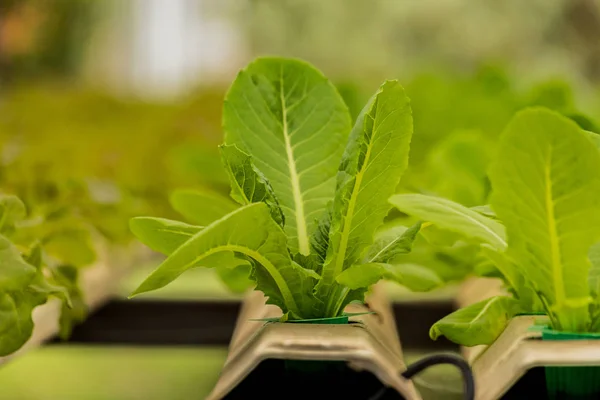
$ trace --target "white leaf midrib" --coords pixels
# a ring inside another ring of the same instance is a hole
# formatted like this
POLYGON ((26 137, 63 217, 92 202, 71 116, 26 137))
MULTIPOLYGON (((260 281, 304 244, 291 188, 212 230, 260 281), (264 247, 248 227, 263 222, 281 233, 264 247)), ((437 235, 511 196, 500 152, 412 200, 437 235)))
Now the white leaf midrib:
MULTIPOLYGON (((506 240, 499 235, 493 230, 490 228, 473 216, 466 213, 462 214, 469 220, 487 232, 491 235, 502 245, 502 249, 505 249, 507 246, 506 240)), ((454 210, 457 214, 461 212, 457 210, 456 210, 454 210)))
POLYGON ((283 74, 283 67, 280 68, 280 98, 282 113, 282 128, 288 162, 288 166, 290 175, 290 182, 291 182, 295 208, 296 226, 299 252, 304 255, 309 255, 309 242, 305 218, 304 203, 300 185, 299 177, 288 130, 287 117, 287 110, 285 102, 283 74))
POLYGON ((403 233, 389 242, 372 257, 367 261, 369 262, 373 262, 379 257, 383 254, 389 249, 391 248, 397 243, 403 239, 405 233, 403 233))
POLYGON ((478 313, 468 324, 470 325, 474 324, 484 316, 494 303, 501 300, 501 298, 499 297, 493 297, 478 313))
POLYGON ((552 275, 557 305, 559 308, 566 300, 565 289, 563 283, 563 273, 562 258, 560 250, 559 237, 557 229, 554 211, 553 186, 551 174, 551 166, 552 150, 550 147, 546 164, 544 169, 545 185, 545 200, 547 223, 551 247, 552 275))
MULTIPOLYGON (((333 278, 334 278, 343 271, 343 266, 346 256, 346 252, 352 228, 352 224, 355 214, 355 209, 358 197, 359 194, 362 188, 362 183, 365 173, 369 166, 371 161, 371 154, 375 133, 372 133, 370 140, 367 144, 367 147, 363 163, 355 178, 355 182, 348 204, 344 218, 344 225, 341 236, 340 244, 338 250, 338 255, 335 261, 333 278)), ((365 117, 371 117, 375 122, 375 118, 368 114, 365 117)), ((375 127, 373 127, 373 131, 375 131, 375 127)))

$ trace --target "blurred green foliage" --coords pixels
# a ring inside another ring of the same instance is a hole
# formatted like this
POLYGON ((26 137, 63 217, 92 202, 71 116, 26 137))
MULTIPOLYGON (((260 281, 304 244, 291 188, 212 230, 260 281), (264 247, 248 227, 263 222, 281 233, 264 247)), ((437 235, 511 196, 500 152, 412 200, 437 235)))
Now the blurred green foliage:
POLYGON ((31 211, 47 217, 58 214, 91 222, 100 232, 112 240, 123 241, 129 238, 127 218, 146 212, 158 212, 169 216, 172 212, 167 201, 168 192, 175 187, 203 185, 221 192, 226 184, 217 149, 220 133, 220 115, 207 115, 202 112, 202 99, 210 105, 220 93, 200 95, 200 104, 186 101, 176 104, 156 104, 118 100, 96 92, 51 85, 46 87, 20 88, 11 91, 2 100, 0 118, 0 186, 4 191, 19 195, 31 211))
MULTIPOLYGON (((14 85, 0 97, 0 187, 3 192, 15 194, 24 199, 33 221, 54 234, 45 247, 56 252, 68 253, 77 265, 90 263, 94 251, 91 234, 99 233, 113 242, 127 243, 131 237, 127 222, 131 217, 148 214, 176 219, 175 210, 169 205, 169 197, 175 189, 186 188, 204 190, 224 195, 228 192, 227 178, 221 166, 217 146, 222 141, 221 110, 224 88, 202 89, 174 103, 157 103, 120 99, 90 89, 50 82, 33 86, 14 85), (66 234, 57 234, 65 227, 70 227, 66 234)), ((490 191, 486 171, 495 149, 496 139, 514 112, 529 105, 544 105, 568 115, 586 129, 595 130, 597 115, 585 115, 578 111, 578 100, 568 84, 558 78, 522 88, 502 68, 484 66, 472 74, 432 73, 424 72, 405 82, 413 107, 415 126, 409 169, 398 190, 440 195, 470 207, 485 205, 490 191)), ((421 235, 408 262, 431 266, 446 280, 460 279, 472 271, 478 260, 473 258, 467 244, 457 243, 450 238, 443 242, 443 233, 421 235)), ((336 83, 353 116, 357 115, 371 90, 360 82, 346 80, 336 83)), ((399 218, 402 223, 404 216, 392 211, 387 220, 399 218)))
POLYGON ((107 241, 113 245, 127 244, 131 238, 128 226, 129 218, 154 211, 167 216, 175 213, 169 206, 168 197, 170 190, 182 186, 206 187, 218 193, 225 193, 226 182, 216 145, 220 140, 220 114, 204 114, 201 110, 210 110, 213 103, 221 103, 221 91, 208 91, 174 104, 158 104, 121 100, 90 90, 54 83, 35 86, 13 86, 0 100, 0 194, 15 194, 24 201, 27 214, 10 238, 27 255, 32 243, 40 242, 45 256, 44 271, 50 271, 56 283, 67 289, 71 299, 71 306, 63 305, 60 321, 60 336, 66 338, 74 325, 85 319, 87 312, 85 297, 77 283, 81 275, 80 270, 93 264, 99 251, 107 251, 101 243, 107 241))
MULTIPOLYGON (((407 83, 407 91, 411 97, 415 124, 415 132, 411 146, 410 165, 398 189, 399 192, 415 192, 435 195, 450 199, 469 207, 487 205, 491 188, 487 175, 488 166, 496 150, 497 138, 516 111, 529 106, 544 106, 562 113, 577 122, 583 129, 597 131, 596 118, 600 115, 586 115, 580 112, 578 99, 569 84, 560 79, 550 79, 522 87, 515 84, 515 80, 498 67, 484 66, 472 75, 459 75, 447 73, 423 73, 407 83)), ((422 229, 411 254, 403 256, 398 262, 407 262, 428 266, 446 281, 461 280, 467 275, 484 271, 484 260, 472 245, 459 240, 452 234, 429 226, 422 229)), ((393 210, 388 217, 390 221, 410 226, 416 222, 393 210)))
MULTIPOLYGON (((123 242, 129 240, 127 221, 130 217, 147 213, 167 217, 173 216, 174 212, 169 205, 168 197, 175 188, 203 188, 225 194, 227 190, 227 179, 221 166, 217 146, 221 141, 220 119, 223 88, 205 89, 175 103, 157 103, 118 99, 97 91, 56 83, 32 86, 13 86, 0 100, 0 186, 4 192, 14 193, 23 199, 31 213, 48 220, 57 215, 75 225, 90 223, 101 233, 112 240, 123 242)), ((485 205, 489 192, 486 171, 498 134, 515 111, 528 105, 544 105, 569 115, 587 129, 595 129, 595 116, 587 116, 577 112, 573 93, 567 83, 554 79, 524 89, 515 87, 512 79, 500 68, 485 66, 472 75, 422 73, 405 83, 414 109, 415 133, 412 144, 409 170, 398 190, 436 194, 469 206, 485 205)), ((337 86, 354 116, 358 113, 370 90, 353 81, 340 81, 337 86)))

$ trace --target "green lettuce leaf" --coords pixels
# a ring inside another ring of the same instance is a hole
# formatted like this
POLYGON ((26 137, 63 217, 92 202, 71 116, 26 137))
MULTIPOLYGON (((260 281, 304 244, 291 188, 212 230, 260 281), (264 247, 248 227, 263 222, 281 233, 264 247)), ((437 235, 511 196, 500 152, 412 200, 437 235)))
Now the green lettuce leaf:
POLYGON ((480 205, 482 206, 478 206, 470 207, 470 209, 479 213, 489 218, 493 219, 497 219, 496 213, 492 210, 491 206, 487 205, 480 205))
POLYGON ((43 210, 27 220, 22 221, 10 237, 13 242, 24 247, 28 247, 33 243, 39 241, 43 247, 45 255, 52 259, 53 264, 67 264, 81 267, 86 266, 94 262, 97 256, 92 238, 91 227, 82 217, 74 215, 68 207, 58 207, 54 209, 43 210))
MULTIPOLYGON (((132 232, 140 241, 153 250, 168 256, 171 254, 205 227, 202 227, 162 218, 142 217, 137 217, 130 220, 130 228, 132 232)), ((245 261, 237 257, 231 252, 220 252, 207 256, 192 267, 201 267, 215 268, 218 275, 233 292, 240 293, 243 286, 245 290, 252 284, 249 280, 250 272, 250 265, 245 261)))
POLYGON ((361 112, 352 131, 339 168, 329 239, 328 253, 322 272, 322 280, 318 283, 317 292, 319 297, 328 300, 327 308, 324 315, 333 316, 342 311, 345 304, 345 296, 342 288, 336 287, 335 278, 347 268, 361 261, 372 242, 376 230, 380 226, 391 207, 386 200, 393 194, 408 163, 408 156, 413 128, 410 102, 401 85, 396 81, 386 81, 361 112))
POLYGON ((534 289, 531 285, 520 272, 514 261, 510 259, 506 252, 500 252, 489 245, 483 244, 481 247, 482 252, 495 266, 502 274, 503 279, 513 291, 521 306, 524 311, 534 313, 543 312, 543 307, 534 289))
POLYGON ((600 302, 600 242, 598 242, 593 244, 590 248, 588 252, 588 256, 591 264, 588 280, 589 282, 590 292, 593 296, 596 302, 600 302))
POLYGON ((229 177, 231 186, 231 197, 241 205, 245 205, 258 202, 265 202, 271 211, 271 215, 276 222, 283 227, 285 223, 285 218, 278 201, 270 184, 264 175, 254 165, 250 156, 240 150, 234 145, 220 145, 222 160, 229 177))
POLYGON ((598 133, 588 131, 584 131, 588 137, 589 137, 596 147, 596 148, 600 149, 600 134, 598 133))
POLYGON ((220 267, 216 268, 217 274, 225 284, 232 293, 240 294, 245 292, 256 284, 250 278, 252 271, 251 267, 248 263, 243 265, 239 265, 233 268, 220 267))
POLYGON ((591 327, 590 331, 595 332, 600 332, 600 242, 596 242, 589 250, 588 255, 591 265, 588 280, 591 295, 593 296, 593 302, 590 307, 591 319, 591 327))
POLYGON ((26 209, 24 204, 18 197, 11 195, 0 195, 0 233, 10 233, 14 228, 15 224, 25 218, 26 214, 26 209))
MULTIPOLYGON (((483 215, 479 208, 468 208, 446 199, 418 194, 404 194, 394 196, 389 200, 403 212, 432 223, 441 228, 449 230, 471 239, 480 244, 483 255, 500 271, 501 276, 514 291, 523 309, 529 312, 536 312, 541 311, 541 305, 533 288, 526 283, 521 273, 515 264, 505 253, 507 245, 504 226, 498 221, 483 215)), ((490 264, 478 265, 481 273, 481 268, 486 267, 485 271, 487 275, 498 276, 493 271, 489 271, 490 264)), ((487 206, 483 211, 489 215, 491 210, 486 210, 487 206)))
POLYGON ((423 238, 431 245, 440 248, 449 248, 459 243, 479 244, 478 240, 471 240, 467 237, 456 232, 444 229, 437 225, 435 225, 431 222, 423 222, 419 235, 419 236, 423 238))
POLYGON ((491 260, 485 257, 484 258, 480 258, 473 268, 473 273, 477 276, 481 277, 494 278, 498 278, 502 280, 506 281, 504 276, 491 260))
POLYGON ((174 251, 193 236, 202 230, 204 227, 162 218, 146 217, 136 217, 131 219, 129 225, 132 232, 141 242, 153 250, 166 255, 170 255, 174 251))
POLYGON ((398 264, 376 263, 370 263, 351 266, 336 277, 336 281, 340 284, 345 286, 353 290, 368 287, 382 279, 389 280, 404 286, 413 291, 420 292, 429 291, 442 286, 444 283, 433 271, 425 267, 414 264, 398 264))
POLYGON ((307 318, 312 315, 315 300, 312 291, 314 280, 309 271, 292 262, 286 247, 287 240, 283 231, 272 219, 268 207, 263 203, 256 203, 240 208, 208 226, 190 238, 167 258, 134 292, 132 296, 163 287, 187 270, 197 265, 204 258, 220 252, 234 252, 242 254, 252 260, 254 277, 257 283, 257 289, 263 291, 269 298, 269 302, 282 308, 284 313, 290 312, 293 318, 307 318))
POLYGON ((29 290, 22 290, 13 292, 0 292, 0 356, 5 356, 17 350, 24 345, 31 336, 34 326, 32 319, 32 313, 34 308, 46 302, 47 298, 45 295, 29 290))
POLYGON ((228 198, 224 196, 214 192, 206 190, 197 190, 182 189, 173 192, 170 197, 170 202, 172 207, 187 220, 194 224, 203 225, 207 225, 219 219, 235 210, 238 206, 228 198))
POLYGON ((50 281, 43 275, 41 249, 39 245, 34 246, 26 260, 16 247, 6 238, 0 234, 0 357, 9 354, 19 349, 30 337, 34 327, 31 315, 34 308, 46 302, 49 295, 54 295, 62 299, 67 306, 72 305, 71 300, 65 288, 50 281), (28 261, 34 262, 36 265, 31 265, 28 261))
MULTIPOLYGON (((594 303, 591 308, 592 318, 592 331, 596 332, 600 331, 600 243, 595 243, 589 250, 588 254, 591 264, 591 266, 588 281, 589 279, 590 292, 594 299, 594 303)), ((585 132, 599 150, 600 148, 600 134, 588 130, 585 132)))
POLYGON ((564 114, 564 115, 575 122, 581 129, 592 132, 596 133, 600 133, 600 129, 597 123, 589 116, 579 112, 572 112, 564 114))
POLYGON ((489 172, 493 189, 491 205, 505 225, 508 239, 508 254, 523 275, 541 297, 555 329, 578 332, 589 329, 590 319, 588 307, 591 301, 588 280, 589 267, 588 250, 600 237, 600 154, 587 135, 575 123, 559 114, 543 109, 528 109, 517 114, 501 136, 497 159, 489 172))
POLYGON ((92 264, 96 259, 96 253, 92 239, 91 234, 89 229, 80 229, 76 227, 72 229, 61 229, 54 232, 45 237, 43 243, 44 251, 58 262, 64 264, 83 267, 92 264))
POLYGON ((521 312, 519 302, 511 297, 501 296, 496 296, 460 309, 443 318, 434 324, 430 330, 430 336, 434 341, 441 336, 445 336, 450 340, 465 346, 472 346, 484 344, 488 345, 493 343, 504 330, 511 318, 521 312))
POLYGON ((494 265, 501 273, 506 283, 511 287, 518 291, 524 283, 522 276, 518 269, 514 264, 514 262, 509 258, 505 252, 499 251, 492 246, 486 243, 481 245, 481 251, 494 265))
POLYGON ((223 123, 226 144, 234 144, 251 156, 258 169, 262 171, 271 184, 284 213, 286 222, 285 229, 290 250, 308 255, 310 251, 309 239, 316 226, 316 220, 322 213, 334 193, 336 171, 351 124, 349 111, 334 86, 317 70, 308 64, 299 60, 275 58, 258 58, 239 73, 226 96, 223 112, 223 123))
POLYGON ((426 156, 426 162, 419 167, 417 171, 419 181, 419 187, 426 188, 427 192, 436 194, 441 197, 449 199, 468 206, 479 205, 488 197, 489 186, 487 182, 486 171, 494 148, 489 137, 476 130, 453 129, 446 127, 443 135, 439 135, 440 141, 436 144, 432 143, 427 149, 426 156))
POLYGON ((311 255, 316 255, 319 262, 317 266, 317 270, 320 275, 322 266, 327 256, 327 251, 329 247, 329 235, 332 221, 333 211, 333 201, 330 201, 321 217, 318 221, 317 228, 310 237, 310 244, 312 252, 311 255))
POLYGON ((418 223, 408 228, 397 225, 385 230, 381 231, 376 234, 374 242, 370 248, 366 258, 366 263, 386 263, 394 259, 399 255, 409 253, 412 249, 413 244, 421 228, 421 222, 418 223))
POLYGON ((419 194, 398 194, 391 197, 389 201, 402 212, 420 219, 434 224, 443 229, 458 233, 468 238, 475 239, 480 242, 487 243, 496 249, 501 250, 506 249, 505 230, 502 224, 475 211, 452 201, 438 197, 419 194))
POLYGON ((25 261, 16 247, 5 237, 0 234, 0 291, 17 291, 21 290, 33 280, 37 272, 36 268, 25 261))
POLYGON ((36 268, 36 274, 28 286, 28 290, 36 292, 48 296, 52 295, 62 300, 64 307, 72 307, 72 300, 67 286, 63 286, 61 281, 54 278, 56 269, 50 269, 50 276, 46 276, 44 273, 44 256, 42 246, 40 242, 35 242, 32 246, 27 256, 23 258, 27 263, 36 268))
POLYGON ((55 272, 55 278, 58 284, 66 290, 70 299, 70 303, 63 302, 61 308, 61 313, 59 319, 59 337, 64 340, 68 339, 71 334, 74 327, 78 324, 82 323, 87 317, 89 310, 84 298, 83 292, 78 285, 79 275, 79 270, 71 266, 60 266, 55 272))

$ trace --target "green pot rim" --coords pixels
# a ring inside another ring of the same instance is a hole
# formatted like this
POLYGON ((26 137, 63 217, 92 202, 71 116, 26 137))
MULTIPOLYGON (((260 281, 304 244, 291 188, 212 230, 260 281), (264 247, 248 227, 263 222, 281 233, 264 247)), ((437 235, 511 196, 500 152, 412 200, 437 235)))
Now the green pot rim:
POLYGON ((541 329, 542 335, 542 340, 600 340, 600 333, 594 332, 578 332, 558 331, 546 326, 541 329))
POLYGON ((343 315, 337 317, 319 318, 311 319, 293 320, 289 320, 284 323, 309 324, 323 324, 338 325, 349 324, 349 315, 343 315))

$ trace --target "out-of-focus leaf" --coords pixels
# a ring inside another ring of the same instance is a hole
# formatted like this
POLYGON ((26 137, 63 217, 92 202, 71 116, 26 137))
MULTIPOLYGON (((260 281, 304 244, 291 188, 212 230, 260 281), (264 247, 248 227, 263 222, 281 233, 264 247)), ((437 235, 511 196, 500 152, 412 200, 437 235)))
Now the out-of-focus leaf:
POLYGON ((423 292, 432 290, 445 284, 436 274, 429 269, 425 267, 413 264, 397 264, 375 263, 355 265, 343 271, 336 279, 337 282, 352 289, 358 289, 368 287, 382 279, 389 280, 404 286, 413 291, 423 292))
POLYGON ((218 275, 232 293, 243 293, 256 284, 250 279, 251 271, 251 266, 247 264, 245 265, 240 265, 232 268, 220 266, 215 269, 218 275))
POLYGON ((418 194, 398 194, 390 197, 390 203, 403 212, 416 217, 424 221, 430 222, 444 229, 459 233, 468 238, 476 239, 481 242, 491 244, 494 248, 502 250, 506 248, 505 233, 503 225, 496 221, 486 217, 475 211, 449 200, 433 196, 429 196, 418 194))
POLYGON ((43 244, 44 250, 52 257, 58 260, 61 264, 65 264, 77 266, 87 266, 93 263, 96 258, 96 254, 89 230, 81 229, 72 229, 59 231, 47 237, 43 244))
POLYGON ((600 133, 600 129, 595 121, 594 121, 588 116, 581 113, 569 113, 565 115, 579 125, 581 129, 599 134, 600 133))
POLYGON ((395 226, 390 229, 385 231, 381 231, 377 233, 373 244, 370 248, 366 258, 367 263, 386 263, 393 259, 400 254, 405 254, 410 252, 414 241, 421 228, 420 222, 408 228, 400 226, 395 226))
POLYGON ((178 190, 172 193, 170 200, 172 207, 185 218, 193 224, 203 225, 207 225, 227 215, 238 207, 235 203, 224 196, 207 190, 189 190, 178 190))
POLYGON ((74 327, 78 324, 82 323, 87 317, 89 311, 81 290, 78 285, 79 272, 77 268, 66 266, 62 266, 57 269, 55 274, 57 282, 66 289, 71 300, 71 304, 63 303, 61 308, 61 312, 59 320, 59 337, 64 340, 68 339, 74 327))
POLYGON ((36 274, 36 268, 25 261, 16 247, 4 236, 0 235, 0 292, 5 291, 19 291, 32 281, 36 274))
POLYGON ((599 242, 592 245, 589 250, 588 255, 591 265, 590 269, 589 276, 590 293, 593 295, 597 302, 600 302, 600 242, 599 242))
POLYGON ((153 250, 166 255, 169 255, 198 232, 205 227, 192 225, 177 221, 162 218, 144 217, 135 217, 130 220, 130 228, 132 232, 140 241, 153 250))
POLYGON ((12 195, 4 195, 0 194, 0 233, 10 233, 14 228, 14 224, 25 218, 26 214, 25 204, 17 197, 12 195))
POLYGON ((468 131, 458 130, 445 137, 441 136, 439 144, 429 151, 425 165, 419 169, 420 175, 426 188, 437 195, 467 206, 473 206, 478 205, 486 201, 490 189, 486 174, 487 168, 492 156, 493 143, 484 133, 477 131, 468 131))
POLYGON ((0 292, 0 356, 5 356, 17 350, 24 345, 31 336, 34 326, 31 315, 34 308, 46 302, 47 296, 28 290, 22 290, 11 292, 0 292))
POLYGON ((477 206, 471 207, 472 210, 477 212, 489 218, 495 219, 497 218, 496 214, 489 205, 484 205, 480 206, 477 206))
POLYGON ((430 330, 430 336, 434 341, 442 335, 454 342, 459 343, 465 346, 473 346, 483 344, 491 345, 503 331, 511 318, 520 312, 518 301, 510 297, 502 296, 496 296, 460 309, 443 318, 434 324, 430 330))

